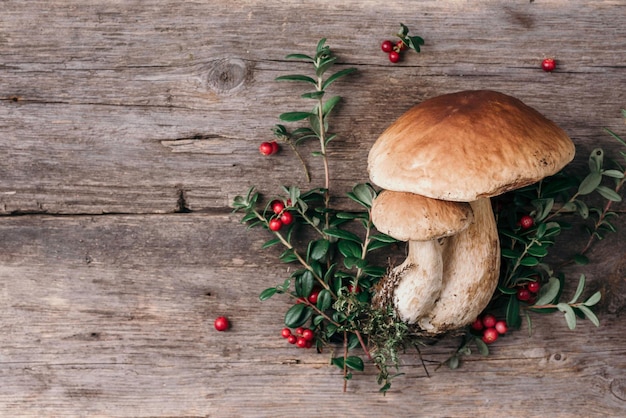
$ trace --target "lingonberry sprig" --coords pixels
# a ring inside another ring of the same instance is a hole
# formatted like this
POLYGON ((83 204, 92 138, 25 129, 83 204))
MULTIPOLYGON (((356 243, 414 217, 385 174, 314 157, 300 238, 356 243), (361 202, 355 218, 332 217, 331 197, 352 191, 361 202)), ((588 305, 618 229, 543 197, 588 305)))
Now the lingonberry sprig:
POLYGON ((400 39, 394 43, 390 40, 386 40, 381 43, 381 50, 388 54, 389 61, 396 64, 401 58, 401 54, 408 49, 411 49, 418 53, 421 51, 420 47, 424 44, 424 40, 419 36, 409 36, 409 29, 405 24, 400 23, 401 28, 395 36, 400 39))

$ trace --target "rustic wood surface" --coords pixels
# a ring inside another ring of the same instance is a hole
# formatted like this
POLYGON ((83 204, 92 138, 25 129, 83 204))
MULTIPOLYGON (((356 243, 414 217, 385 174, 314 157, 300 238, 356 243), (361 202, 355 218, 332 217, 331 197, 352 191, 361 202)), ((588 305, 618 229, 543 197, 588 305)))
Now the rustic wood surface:
MULTIPOLYGON (((623 320, 626 304, 626 215, 618 221, 619 231, 593 247, 590 266, 567 269, 568 276, 588 275, 589 291, 602 290, 599 329, 584 320, 572 333, 559 315, 538 318, 534 333, 519 332, 497 341, 490 357, 470 356, 458 370, 434 369, 458 344, 451 338, 423 351, 431 375, 427 378, 416 354, 404 355, 404 373, 385 397, 379 394, 371 364, 342 392, 341 371, 328 365, 329 354, 289 348, 278 335, 287 301, 277 298, 260 303, 257 294, 288 274, 272 251, 259 249, 267 236, 262 230, 246 231, 228 207, 233 197, 255 184, 270 194, 282 185, 304 182, 298 162, 286 151, 273 158, 261 158, 256 147, 268 138, 279 113, 302 107, 299 85, 273 82, 274 77, 308 68, 283 59, 288 52, 310 52, 322 36, 339 57, 338 68, 357 67, 358 74, 332 88, 346 99, 332 121, 340 137, 331 147, 333 186, 337 206, 350 204, 341 197, 353 184, 367 180, 365 165, 368 149, 381 131, 400 113, 425 98, 459 90, 489 88, 515 95, 564 127, 579 149, 571 170, 582 169, 592 148, 601 147, 614 156, 620 147, 602 128, 626 134, 620 110, 626 107, 626 1, 399 1, 386 3, 363 0, 302 2, 288 1, 42 1, 0 0, 0 209, 0 416, 209 416, 213 417, 314 415, 319 416, 626 416, 626 334, 623 320), (396 32, 401 21, 427 40, 421 54, 408 54, 400 64, 390 65, 378 45, 396 32), (211 327, 214 317, 227 314, 234 324, 230 332, 217 334, 211 327), (544 57, 557 57, 558 71, 546 74, 538 66, 544 57)), ((577 250, 581 235, 569 232, 561 255, 577 250)), ((321 182, 322 169, 311 159, 313 182, 321 182)), ((622 214, 624 203, 614 206, 622 214)))

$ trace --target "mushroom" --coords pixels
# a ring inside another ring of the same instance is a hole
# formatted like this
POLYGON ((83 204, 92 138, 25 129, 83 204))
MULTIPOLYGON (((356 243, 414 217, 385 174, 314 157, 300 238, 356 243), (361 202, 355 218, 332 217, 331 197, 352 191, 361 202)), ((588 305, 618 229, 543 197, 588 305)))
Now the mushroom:
POLYGON ((401 319, 409 323, 413 323, 432 309, 441 292, 444 267, 442 257, 443 239, 466 229, 474 218, 469 203, 444 201, 404 192, 383 191, 375 199, 372 206, 372 220, 380 231, 402 241, 408 241, 408 255, 404 262, 393 269, 388 276, 395 286, 389 286, 390 280, 386 281, 387 287, 391 292, 387 293, 381 288, 374 303, 379 306, 385 298, 391 298, 401 319))
POLYGON ((536 182, 557 172, 573 159, 575 151, 573 143, 561 128, 516 98, 489 90, 456 92, 430 99, 410 109, 385 130, 370 150, 368 164, 370 178, 376 185, 389 190, 412 193, 436 199, 470 203, 475 220, 466 230, 449 238, 442 249, 443 271, 442 290, 433 308, 418 318, 418 324, 425 330, 434 334, 461 327, 471 322, 488 304, 498 281, 500 257, 497 230, 489 198, 536 182))

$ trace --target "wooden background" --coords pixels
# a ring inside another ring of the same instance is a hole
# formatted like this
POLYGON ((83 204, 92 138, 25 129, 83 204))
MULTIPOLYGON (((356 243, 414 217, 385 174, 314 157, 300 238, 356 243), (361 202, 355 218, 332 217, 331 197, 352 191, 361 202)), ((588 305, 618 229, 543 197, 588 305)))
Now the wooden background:
MULTIPOLYGON (((538 326, 531 337, 522 331, 498 340, 490 357, 470 356, 459 370, 433 369, 457 347, 451 338, 424 351, 432 377, 427 378, 415 354, 404 355, 404 373, 385 397, 377 393, 374 367, 354 377, 344 395, 340 370, 327 365, 329 356, 288 346, 279 334, 287 300, 258 301, 258 292, 283 280, 288 273, 273 251, 259 249, 268 235, 261 230, 247 231, 230 212, 230 200, 254 184, 270 195, 283 184, 303 183, 300 165, 287 150, 270 159, 258 155, 259 142, 269 139, 280 112, 299 109, 301 85, 273 82, 274 77, 309 68, 283 59, 288 52, 310 53, 323 36, 339 58, 338 68, 357 67, 358 74, 331 87, 346 99, 332 121, 340 137, 331 147, 333 190, 338 205, 348 204, 341 197, 353 184, 367 180, 366 152, 382 130, 402 112, 423 99, 458 90, 488 88, 515 95, 564 127, 579 149, 573 167, 584 167, 590 150, 599 146, 615 157, 619 147, 602 129, 606 127, 626 136, 620 109, 626 107, 626 4, 625 0, 445 1, 227 1, 120 1, 0 0, 0 390, 0 416, 191 416, 231 417, 344 416, 626 416, 626 334, 623 320, 626 304, 626 215, 618 221, 619 232, 593 248, 590 266, 567 270, 568 277, 589 276, 589 291, 602 290, 604 298, 598 308, 601 328, 583 320, 573 333, 559 315, 535 318, 538 326), (400 64, 391 65, 378 46, 397 31, 401 21, 427 41, 421 54, 408 53, 400 64), (227 315, 234 325, 228 333, 215 333, 211 324, 218 315, 227 315), (557 71, 545 74, 539 66, 545 56, 558 59, 557 71)), ((321 167, 312 160, 313 185, 322 181, 321 167)), ((576 249, 582 238, 574 233, 563 251, 576 249)))

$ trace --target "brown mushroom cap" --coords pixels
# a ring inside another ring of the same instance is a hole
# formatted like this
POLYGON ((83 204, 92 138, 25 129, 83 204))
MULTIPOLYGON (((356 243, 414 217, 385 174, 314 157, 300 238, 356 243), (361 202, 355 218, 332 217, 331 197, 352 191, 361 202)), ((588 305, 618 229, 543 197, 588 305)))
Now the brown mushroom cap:
POLYGON ((483 90, 479 91, 467 91, 444 95, 427 100, 409 110, 383 132, 371 149, 368 158, 368 169, 371 180, 380 187, 390 190, 411 192, 437 199, 470 202, 482 197, 490 197, 531 184, 557 172, 573 159, 575 151, 574 145, 565 132, 555 124, 517 99, 498 92, 483 90))
POLYGON ((399 240, 406 241, 426 241, 453 235, 467 228, 473 220, 473 213, 469 203, 461 202, 453 202, 434 199, 411 193, 385 190, 378 195, 372 205, 372 220, 378 230, 399 240))

